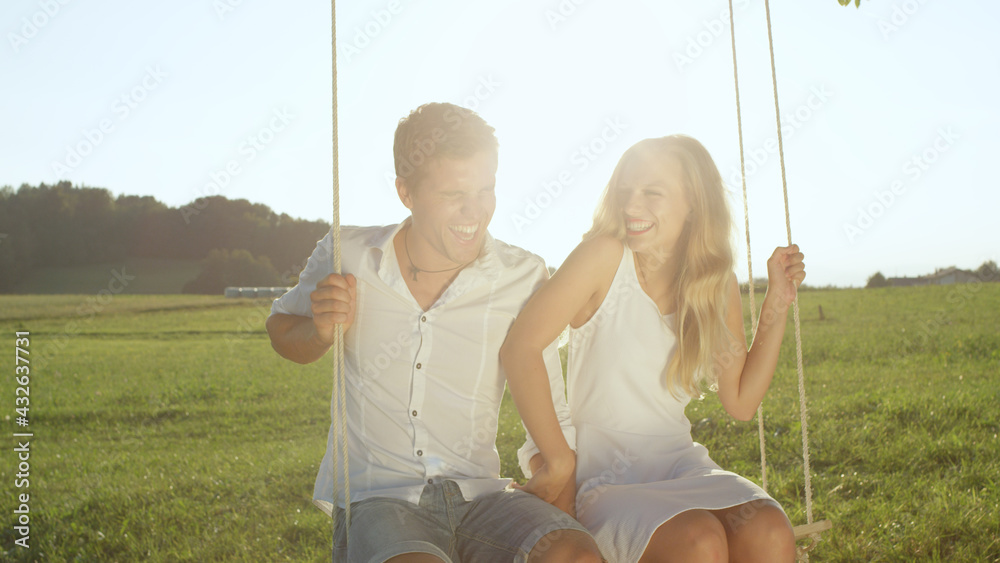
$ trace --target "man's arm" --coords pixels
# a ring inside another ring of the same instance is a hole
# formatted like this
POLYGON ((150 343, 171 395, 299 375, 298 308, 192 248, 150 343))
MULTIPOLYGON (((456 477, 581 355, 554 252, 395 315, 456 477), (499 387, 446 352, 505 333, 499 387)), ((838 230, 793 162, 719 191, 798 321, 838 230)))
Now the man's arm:
POLYGON ((317 332, 312 318, 303 316, 282 314, 273 314, 266 320, 266 328, 270 338, 272 347, 278 354, 285 358, 301 364, 306 364, 316 361, 324 355, 332 345, 321 340, 317 332))
POLYGON ((315 290, 310 295, 312 317, 289 314, 274 313, 266 320, 266 326, 273 348, 283 357, 301 364, 311 363, 322 357, 333 344, 337 325, 342 325, 345 333, 353 323, 356 305, 356 278, 352 275, 342 276, 332 273, 318 283, 315 290))

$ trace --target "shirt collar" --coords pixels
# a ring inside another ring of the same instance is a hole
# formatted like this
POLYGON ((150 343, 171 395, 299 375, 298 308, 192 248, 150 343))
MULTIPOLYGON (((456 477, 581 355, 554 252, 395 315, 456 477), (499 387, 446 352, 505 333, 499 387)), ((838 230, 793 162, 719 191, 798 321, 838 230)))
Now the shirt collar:
MULTIPOLYGON (((464 268, 438 301, 444 301, 457 294, 461 294, 478 284, 493 282, 498 278, 502 270, 501 262, 497 254, 497 242, 487 230, 484 240, 483 248, 479 258, 464 268)), ((367 241, 370 251, 377 254, 373 257, 377 265, 377 274, 384 282, 405 294, 409 293, 400 270, 393 243, 394 238, 402 229, 410 224, 412 218, 408 217, 393 228, 378 231, 367 241)))

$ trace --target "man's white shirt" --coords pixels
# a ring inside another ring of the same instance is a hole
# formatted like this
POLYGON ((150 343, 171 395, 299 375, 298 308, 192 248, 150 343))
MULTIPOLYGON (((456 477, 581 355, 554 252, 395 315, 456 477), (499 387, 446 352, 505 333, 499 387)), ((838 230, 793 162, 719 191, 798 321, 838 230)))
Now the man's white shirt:
MULTIPOLYGON (((417 504, 424 485, 448 479, 455 480, 467 500, 506 488, 511 481, 499 477, 500 461, 495 444, 499 411, 506 379, 499 361, 499 351, 514 320, 532 294, 548 277, 543 261, 531 253, 495 240, 488 233, 479 259, 463 269, 438 300, 425 312, 406 287, 393 246, 393 239, 404 224, 379 227, 342 227, 341 232, 342 271, 358 278, 355 322, 345 334, 347 427, 352 502, 375 496, 402 499, 417 504)), ((271 313, 312 317, 310 295, 317 283, 332 272, 330 233, 316 247, 294 288, 273 303, 271 313)), ((575 432, 570 420, 556 342, 543 352, 554 403, 566 441, 575 450, 575 432)), ((334 501, 335 479, 342 482, 342 475, 334 476, 334 428, 331 424, 326 451, 315 484, 314 503, 329 514, 335 504, 344 507, 343 486, 334 501)), ((538 450, 530 439, 517 453, 523 469, 538 450)))

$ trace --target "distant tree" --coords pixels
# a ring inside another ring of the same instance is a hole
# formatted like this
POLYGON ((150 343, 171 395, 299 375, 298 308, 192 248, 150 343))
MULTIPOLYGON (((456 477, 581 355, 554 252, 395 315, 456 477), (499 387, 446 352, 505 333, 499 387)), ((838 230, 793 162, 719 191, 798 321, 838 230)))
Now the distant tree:
POLYGON ((30 274, 37 264, 44 263, 44 249, 40 248, 39 241, 35 231, 42 226, 33 224, 33 208, 22 196, 26 189, 26 185, 22 185, 16 192, 9 186, 5 186, 0 192, 0 230, 4 236, 0 244, 0 292, 11 292, 30 274))
POLYGON ((56 184, 32 186, 24 183, 16 190, 9 186, 0 186, 0 293, 15 291, 37 268, 81 266, 119 261, 126 258, 149 258, 191 261, 204 260, 213 249, 245 250, 253 261, 265 256, 284 282, 275 285, 288 285, 303 268, 317 241, 329 232, 329 225, 321 221, 307 221, 276 213, 265 205, 215 196, 198 199, 182 208, 171 208, 149 196, 122 195, 115 198, 107 189, 79 186, 63 181, 56 184))
POLYGON ((196 200, 184 208, 177 211, 179 233, 176 245, 186 259, 202 259, 213 248, 244 249, 257 256, 264 255, 269 257, 276 270, 283 271, 294 269, 296 273, 302 269, 304 260, 315 247, 316 241, 325 235, 330 227, 322 222, 303 221, 275 213, 265 205, 251 203, 246 200, 230 200, 222 196, 212 196, 196 200))
MULTIPOLYGON (((847 6, 851 4, 852 0, 838 0, 841 6, 847 6)), ((861 0, 853 0, 857 9, 858 7, 859 9, 861 0)))
POLYGON ((983 282, 1000 282, 1000 271, 998 271, 998 267, 995 261, 990 260, 985 262, 975 271, 975 275, 983 282))
MULTIPOLYGON (((330 225, 321 221, 310 221, 295 219, 285 214, 278 214, 271 212, 267 218, 269 227, 265 232, 266 236, 254 242, 253 252, 269 256, 276 269, 287 277, 298 274, 304 267, 306 258, 311 254, 316 245, 316 241, 324 237, 330 231, 330 225)), ((258 230, 258 235, 263 234, 258 230)))
MULTIPOLYGON (((31 249, 29 262, 20 261, 20 267, 68 266, 116 260, 125 255, 127 238, 116 232, 114 200, 105 188, 76 187, 66 181, 53 185, 40 184, 37 188, 24 184, 15 192, 7 188, 0 200, 0 208, 6 209, 8 216, 14 216, 21 225, 16 242, 19 249, 31 249)), ((10 231, 17 231, 19 227, 11 226, 10 231)), ((5 225, 14 225, 5 220, 5 225)))
POLYGON ((890 284, 881 272, 877 272, 869 277, 867 281, 866 288, 871 288, 888 287, 890 284))
POLYGON ((70 264, 89 264, 116 261, 121 260, 126 254, 127 246, 127 238, 115 230, 116 224, 115 217, 116 213, 115 201, 107 189, 82 187, 74 189, 67 181, 57 186, 63 198, 71 203, 70 216, 66 229, 72 233, 73 242, 69 247, 72 253, 68 258, 70 264))
POLYGON ((227 286, 276 286, 280 284, 280 277, 266 256, 254 257, 250 252, 243 250, 214 249, 210 251, 208 257, 203 260, 203 270, 196 279, 186 284, 183 289, 183 293, 214 294, 221 294, 227 286))
POLYGON ((115 212, 116 232, 126 246, 127 255, 134 257, 168 258, 172 255, 163 248, 178 237, 169 227, 170 208, 151 196, 119 195, 115 202, 115 212))
MULTIPOLYGON (((768 285, 768 279, 765 277, 758 277, 754 279, 752 286, 755 293, 761 293, 766 292, 768 285)), ((739 284, 740 293, 748 292, 751 285, 747 282, 743 282, 739 284)), ((803 290, 803 287, 799 288, 803 290)))

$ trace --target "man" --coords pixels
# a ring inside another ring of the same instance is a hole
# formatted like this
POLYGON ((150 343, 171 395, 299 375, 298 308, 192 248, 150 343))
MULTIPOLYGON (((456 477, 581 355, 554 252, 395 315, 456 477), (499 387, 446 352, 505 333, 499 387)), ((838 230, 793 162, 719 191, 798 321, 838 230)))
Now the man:
MULTIPOLYGON (((498 147, 493 128, 473 112, 450 104, 425 104, 400 121, 393 143, 398 197, 412 214, 402 224, 387 227, 345 228, 341 231, 343 276, 331 274, 331 235, 319 242, 295 288, 274 303, 267 327, 274 349, 283 357, 305 364, 321 358, 333 343, 337 323, 344 326, 352 514, 349 546, 345 547, 344 517, 338 517, 333 560, 415 562, 601 561, 597 547, 584 528, 562 511, 534 495, 508 488, 509 480, 499 478, 499 458, 495 445, 499 410, 505 382, 498 353, 516 314, 548 275, 540 258, 495 240, 486 232, 495 207, 494 189, 498 147)), ((333 499, 333 462, 333 427, 316 483, 314 502, 329 513, 345 504, 342 496, 333 499)), ((576 443, 565 400, 559 361, 553 345, 546 353, 552 392, 568 444, 576 443)), ((566 476, 566 465, 551 469, 537 453, 532 459, 532 466, 566 476)))

